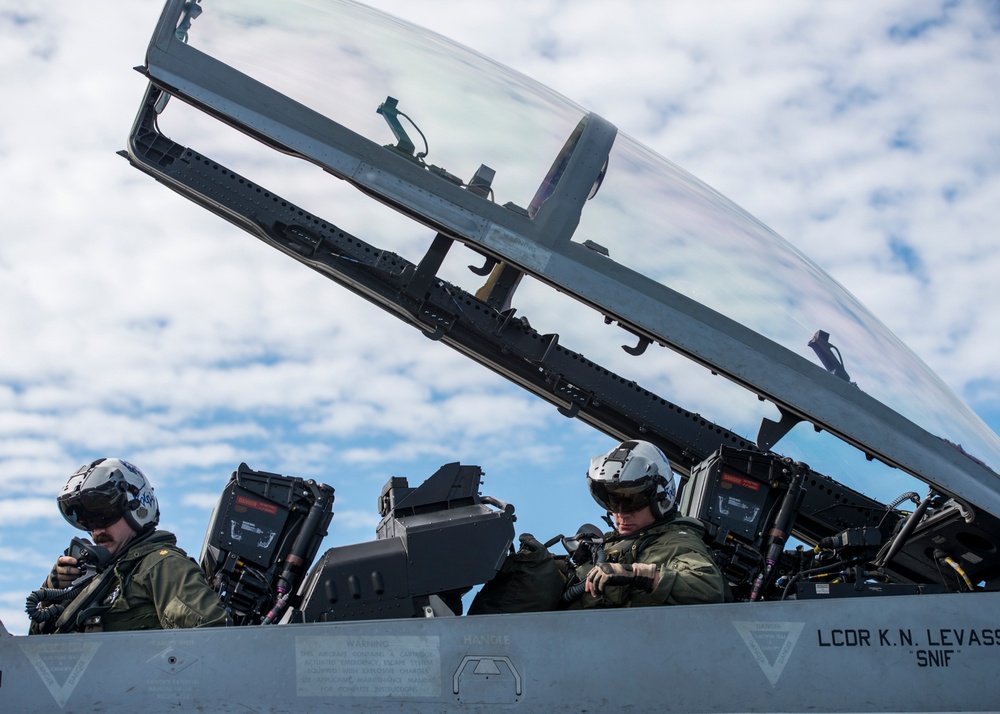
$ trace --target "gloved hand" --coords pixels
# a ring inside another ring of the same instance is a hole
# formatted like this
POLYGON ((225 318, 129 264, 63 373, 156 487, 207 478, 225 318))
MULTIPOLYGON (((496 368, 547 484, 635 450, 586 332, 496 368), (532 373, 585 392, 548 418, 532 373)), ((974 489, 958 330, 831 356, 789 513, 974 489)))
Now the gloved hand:
POLYGON ((81 574, 77 559, 66 555, 59 557, 53 567, 49 577, 49 582, 54 588, 63 589, 69 587, 81 574))
POLYGON ((598 563, 588 574, 586 578, 586 590, 588 594, 599 597, 603 595, 606 587, 610 585, 628 585, 639 588, 647 592, 652 592, 658 580, 658 569, 654 564, 638 563, 633 565, 612 563, 598 563))

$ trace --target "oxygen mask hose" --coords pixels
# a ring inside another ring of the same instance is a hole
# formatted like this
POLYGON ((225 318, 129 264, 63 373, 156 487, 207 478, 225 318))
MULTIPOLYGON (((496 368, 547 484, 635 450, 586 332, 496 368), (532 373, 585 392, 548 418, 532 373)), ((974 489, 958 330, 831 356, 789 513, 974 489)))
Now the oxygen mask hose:
MULTIPOLYGON (((62 601, 72 599, 96 576, 101 572, 114 560, 107 548, 93 544, 82 538, 73 538, 68 548, 64 551, 64 555, 76 558, 82 574, 66 588, 40 588, 30 593, 26 600, 25 611, 31 621, 42 624, 55 621, 67 607, 62 601)), ((54 565, 52 577, 55 583, 55 567, 54 565)))
POLYGON ((26 600, 25 611, 30 621, 37 623, 45 623, 56 620, 67 607, 61 601, 68 598, 79 590, 79 586, 72 586, 62 589, 41 588, 31 592, 26 600), (51 604, 42 605, 46 602, 51 604))
MULTIPOLYGON (((582 581, 568 587, 563 594, 562 599, 563 603, 571 603, 582 597, 586 589, 586 581, 582 581)), ((595 567, 602 563, 607 562, 606 554, 603 547, 603 542, 596 539, 587 544, 591 551, 592 561, 595 567)))

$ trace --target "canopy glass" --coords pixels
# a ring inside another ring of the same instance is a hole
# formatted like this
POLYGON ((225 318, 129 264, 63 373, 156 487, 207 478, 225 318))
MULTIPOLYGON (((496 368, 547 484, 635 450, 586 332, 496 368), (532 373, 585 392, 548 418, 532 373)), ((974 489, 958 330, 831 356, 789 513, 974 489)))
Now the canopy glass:
MULTIPOLYGON (((386 145, 397 141, 376 109, 390 98, 397 99, 401 125, 424 160, 467 182, 481 163, 497 171, 490 199, 527 208, 564 143, 588 112, 546 87, 442 37, 353 3, 336 1, 205 0, 185 39, 189 44, 376 143, 386 145)), ((816 366, 821 361, 809 342, 822 330, 857 388, 934 435, 957 445, 996 472, 1000 470, 1000 440, 927 366, 837 282, 776 233, 687 172, 620 132, 614 141, 601 187, 584 208, 572 242, 603 248, 610 259, 753 330, 816 366)), ((662 335, 668 343, 683 342, 683 335, 662 335)), ((641 367, 647 383, 654 371, 641 367)), ((530 290, 517 297, 532 300, 530 290)))

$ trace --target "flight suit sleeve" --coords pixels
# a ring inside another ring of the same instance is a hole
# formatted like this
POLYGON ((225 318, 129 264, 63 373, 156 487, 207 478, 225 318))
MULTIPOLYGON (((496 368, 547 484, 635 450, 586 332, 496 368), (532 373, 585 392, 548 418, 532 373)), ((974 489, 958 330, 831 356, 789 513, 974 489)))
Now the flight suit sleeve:
MULTIPOLYGON (((585 594, 576 602, 569 605, 571 609, 598 607, 635 607, 725 602, 727 587, 722 573, 702 539, 702 533, 698 525, 676 522, 652 535, 632 541, 625 541, 608 550, 608 561, 626 564, 643 563, 656 565, 658 570, 657 584, 651 593, 631 585, 611 585, 606 587, 603 596, 597 597, 585 594)), ((588 564, 577 569, 577 576, 583 581, 592 566, 588 564)))
POLYGON ((136 574, 136 585, 144 588, 153 604, 162 628, 168 629, 217 626, 226 625, 228 615, 219 598, 218 594, 210 588, 201 570, 193 561, 175 552, 165 550, 150 555, 143 561, 142 572, 136 574))
POLYGON ((656 539, 641 551, 637 562, 656 564, 659 571, 658 583, 650 594, 633 588, 630 599, 633 606, 671 604, 722 603, 725 598, 725 583, 720 570, 698 534, 692 530, 675 530, 656 539))

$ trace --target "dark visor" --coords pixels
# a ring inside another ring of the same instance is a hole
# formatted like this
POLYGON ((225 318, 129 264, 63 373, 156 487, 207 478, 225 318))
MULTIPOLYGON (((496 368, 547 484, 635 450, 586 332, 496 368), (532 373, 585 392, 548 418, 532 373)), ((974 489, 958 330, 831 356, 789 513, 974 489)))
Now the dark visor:
POLYGON ((634 481, 627 484, 616 483, 609 485, 602 482, 591 480, 590 485, 591 491, 595 499, 608 510, 617 513, 631 513, 642 509, 649 505, 657 484, 645 478, 639 481, 634 481))
POLYGON ((58 501, 60 510, 67 519, 78 524, 82 528, 87 531, 107 527, 123 517, 128 499, 127 495, 112 481, 101 487, 60 497, 58 501))

